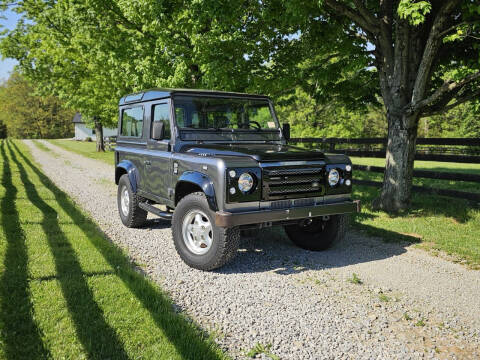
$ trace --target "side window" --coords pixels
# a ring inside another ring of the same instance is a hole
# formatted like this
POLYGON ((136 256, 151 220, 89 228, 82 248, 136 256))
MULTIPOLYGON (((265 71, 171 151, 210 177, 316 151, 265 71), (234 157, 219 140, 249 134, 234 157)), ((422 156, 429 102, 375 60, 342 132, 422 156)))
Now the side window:
POLYGON ((165 139, 170 139, 171 137, 170 126, 170 109, 169 104, 166 103, 162 104, 154 105, 153 110, 153 122, 158 122, 162 121, 164 124, 164 129, 165 139))
POLYGON ((122 112, 122 118, 121 135, 131 137, 141 137, 143 128, 143 107, 133 107, 135 108, 125 109, 122 112))

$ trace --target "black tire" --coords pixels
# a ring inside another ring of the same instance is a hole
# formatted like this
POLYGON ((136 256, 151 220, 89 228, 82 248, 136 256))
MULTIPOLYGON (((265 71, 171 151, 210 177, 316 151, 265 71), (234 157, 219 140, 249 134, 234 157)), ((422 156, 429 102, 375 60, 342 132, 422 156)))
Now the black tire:
POLYGON ((125 174, 120 177, 118 185, 117 194, 117 201, 118 209, 121 220, 124 225, 130 228, 134 228, 142 226, 146 221, 147 215, 147 211, 141 209, 138 205, 141 199, 137 194, 133 192, 131 184, 128 176, 129 175, 125 174), (129 199, 127 209, 128 207, 128 211, 125 215, 122 209, 122 195, 126 189, 128 193, 129 199))
POLYGON ((215 226, 215 213, 209 208, 207 200, 205 196, 202 192, 197 192, 188 195, 182 198, 175 209, 172 220, 172 232, 176 251, 184 262, 191 267, 201 270, 212 270, 223 266, 234 258, 238 249, 240 241, 240 232, 238 228, 223 228, 215 226), (212 231, 212 241, 209 250, 204 254, 198 255, 191 251, 187 246, 183 235, 183 223, 186 216, 194 210, 199 210, 205 214, 210 222, 212 231))
POLYGON ((303 226, 299 224, 284 226, 285 231, 292 242, 304 249, 314 251, 320 251, 328 249, 333 243, 342 240, 345 236, 347 225, 347 215, 333 215, 329 220, 325 221, 321 218, 314 218, 310 225, 303 226))

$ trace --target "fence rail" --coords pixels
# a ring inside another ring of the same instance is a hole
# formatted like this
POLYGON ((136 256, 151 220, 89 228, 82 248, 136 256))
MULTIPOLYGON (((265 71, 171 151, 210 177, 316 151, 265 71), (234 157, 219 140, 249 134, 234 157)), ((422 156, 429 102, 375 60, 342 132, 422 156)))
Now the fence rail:
MULTIPOLYGON (((422 170, 413 170, 413 177, 434 179, 441 180, 466 181, 471 182, 476 182, 480 183, 480 175, 474 174, 465 173, 443 172, 432 171, 422 170)), ((367 165, 352 165, 355 170, 376 172, 377 173, 384 173, 384 167, 380 167, 367 165)))
MULTIPOLYGON (((480 163, 480 156, 474 155, 462 155, 440 154, 431 154, 427 153, 417 152, 415 155, 415 160, 428 161, 447 162, 470 163, 480 163)), ((355 150, 347 149, 343 150, 337 149, 329 150, 331 153, 344 154, 350 156, 358 157, 377 158, 385 158, 387 152, 383 151, 355 150)))
MULTIPOLYGON (((473 193, 455 190, 434 188, 425 186, 421 186, 413 185, 412 187, 412 191, 415 192, 430 194, 435 195, 440 195, 449 197, 460 198, 476 202, 480 202, 480 193, 473 193)), ((355 184, 359 185, 377 187, 382 187, 382 182, 373 181, 367 180, 355 180, 355 184)))
MULTIPOLYGON (((376 158, 385 158, 386 153, 385 148, 387 144, 387 139, 383 138, 291 138, 290 143, 317 144, 322 144, 327 151, 334 153, 342 153, 350 156, 376 158), (339 144, 356 145, 380 145, 384 148, 375 150, 369 149, 339 149, 335 146, 339 144)), ((437 153, 443 149, 435 148, 433 153, 428 147, 426 150, 417 151, 415 155, 415 160, 444 162, 471 163, 480 163, 480 156, 468 154, 455 154, 437 153)), ((414 170, 413 177, 441 180, 463 181, 480 183, 480 175, 476 174, 420 170, 414 170)), ((436 146, 460 146, 469 148, 480 147, 480 138, 417 138, 417 145, 436 146)), ((465 199, 473 201, 480 202, 480 193, 474 193, 455 190, 434 188, 426 186, 421 186, 413 185, 411 191, 465 199)), ((375 172, 376 173, 384 173, 384 168, 379 166, 359 165, 353 165, 354 170, 375 172)), ((366 186, 381 187, 383 183, 376 181, 355 179, 355 184, 366 186)), ((463 150, 454 148, 458 152, 463 150)), ((445 149, 445 151, 452 149, 445 149)))
MULTIPOLYGON (((382 145, 387 145, 387 138, 293 138, 289 141, 297 143, 313 143, 336 144, 382 145)), ((480 146, 480 138, 417 138, 416 145, 445 145, 468 146, 480 146)))
MULTIPOLYGON (((477 154, 466 154, 467 150, 458 149, 454 149, 457 154, 446 154, 447 150, 452 151, 452 149, 441 148, 417 150, 414 160, 446 162, 473 163, 480 163, 480 155, 476 155, 480 152, 480 138, 417 138, 417 145, 440 146, 463 146, 469 148, 468 152, 471 152, 478 147, 477 154), (457 153, 464 152, 461 154, 457 153)), ((387 144, 387 139, 383 138, 291 138, 290 143, 317 144, 322 144, 329 152, 343 154, 350 156, 376 158, 385 158, 386 153, 385 148, 387 144), (338 149, 335 145, 357 145, 382 145, 381 149, 348 148, 344 149, 338 149)))

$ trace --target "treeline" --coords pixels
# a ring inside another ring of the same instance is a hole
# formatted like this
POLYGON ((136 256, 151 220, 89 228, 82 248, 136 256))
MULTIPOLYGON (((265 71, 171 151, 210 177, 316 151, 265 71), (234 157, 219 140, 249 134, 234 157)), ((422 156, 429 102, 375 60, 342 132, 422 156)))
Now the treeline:
POLYGON ((19 138, 65 138, 73 136, 74 128, 72 121, 75 112, 64 107, 62 102, 56 96, 41 96, 36 94, 36 89, 23 77, 19 73, 13 72, 7 81, 0 84, 0 138, 10 137, 19 138))
MULTIPOLYGON (((361 138, 386 137, 388 128, 385 108, 380 104, 368 106, 362 109, 348 109, 344 104, 332 102, 328 104, 320 104, 298 86, 294 94, 276 99, 276 110, 280 121, 290 123, 293 137, 318 137, 361 138)), ((419 122, 418 133, 419 137, 480 137, 480 101, 475 101, 467 102, 441 114, 422 118, 419 122)))
MULTIPOLYGON (((298 86, 293 93, 287 96, 282 96, 275 99, 277 114, 281 123, 290 122, 293 137, 335 137, 354 138, 387 137, 387 125, 385 108, 380 104, 368 106, 362 109, 348 109, 344 104, 332 102, 326 105, 319 103, 298 86)), ((65 138, 73 136, 74 128, 72 122, 74 111, 65 108, 60 100, 54 96, 41 96, 36 94, 36 89, 24 78, 19 74, 14 72, 7 81, 0 85, 0 139, 8 136, 18 138, 65 138)), ((458 106, 443 114, 422 118, 419 123, 418 133, 420 137, 480 137, 480 104, 476 102, 468 102, 458 106)))

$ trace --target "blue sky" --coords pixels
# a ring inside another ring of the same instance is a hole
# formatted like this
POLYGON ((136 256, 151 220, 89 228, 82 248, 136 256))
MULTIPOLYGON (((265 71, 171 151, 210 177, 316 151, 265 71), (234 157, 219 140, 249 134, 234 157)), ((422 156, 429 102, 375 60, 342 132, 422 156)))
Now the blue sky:
MULTIPOLYGON (((17 22, 19 18, 19 15, 11 11, 7 10, 7 11, 0 12, 0 15, 4 17, 0 19, 0 23, 2 31, 4 28, 11 29, 15 28, 17 22)), ((3 59, 0 54, 0 80, 8 78, 9 74, 17 62, 12 59, 3 59)))

